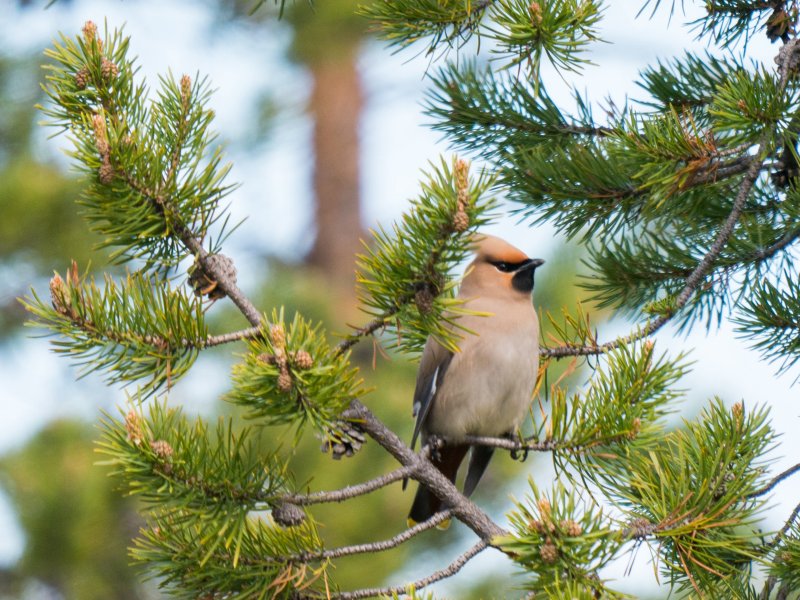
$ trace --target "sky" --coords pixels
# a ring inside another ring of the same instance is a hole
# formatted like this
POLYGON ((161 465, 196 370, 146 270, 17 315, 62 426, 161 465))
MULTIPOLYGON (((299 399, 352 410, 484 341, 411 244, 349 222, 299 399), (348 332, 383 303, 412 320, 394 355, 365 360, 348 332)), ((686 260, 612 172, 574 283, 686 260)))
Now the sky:
MULTIPOLYGON (((285 60, 286 31, 274 26, 259 33, 217 28, 217 21, 202 2, 75 0, 42 11, 36 8, 19 13, 11 0, 0 0, 0 31, 0 53, 41 52, 60 31, 73 35, 89 19, 115 27, 124 23, 144 77, 166 72, 208 75, 216 90, 211 103, 217 115, 215 128, 231 141, 226 155, 235 163, 230 179, 243 183, 231 198, 234 221, 248 217, 232 240, 234 258, 242 272, 259 267, 265 251, 291 260, 310 247, 311 202, 309 141, 310 125, 303 113, 309 82, 303 71, 285 60), (255 94, 264 89, 281 107, 281 115, 266 143, 247 143, 256 115, 255 94), (247 246, 236 244, 236 238, 249 241, 247 246)), ((364 219, 369 226, 390 224, 416 195, 421 174, 428 162, 453 153, 430 128, 421 110, 428 63, 413 52, 393 54, 378 42, 366 44, 359 61, 368 100, 361 125, 364 219)), ((700 330, 684 338, 668 327, 656 336, 656 349, 693 348, 694 369, 682 383, 692 391, 690 401, 719 395, 729 404, 743 399, 747 405, 770 404, 775 425, 783 434, 780 456, 776 455, 775 473, 795 463, 800 454, 798 388, 791 373, 776 378, 776 367, 765 363, 736 336, 728 324, 707 334, 700 330)), ((697 16, 696 10, 668 19, 666 2, 653 19, 636 18, 637 3, 619 1, 608 4, 600 36, 608 43, 598 43, 589 50, 596 65, 564 80, 546 70, 549 94, 563 106, 570 107, 570 84, 598 101, 611 97, 620 106, 627 96, 641 96, 632 81, 646 65, 706 46, 681 25, 697 16)), ((72 386, 75 373, 66 369, 42 341, 20 336, 0 349, 0 453, 19 447, 54 416, 74 415, 92 420, 108 396, 95 379, 72 386)), ((551 228, 531 228, 510 215, 489 229, 545 260, 558 247, 551 228)), ((24 538, 0 493, 0 564, 13 561, 21 550, 24 538)), ((773 501, 778 507, 767 526, 778 527, 800 496, 800 479, 784 483, 773 501)), ((189 378, 175 392, 181 397, 217 397, 201 380, 189 378)), ((498 562, 489 551, 470 564, 467 579, 498 569, 498 562)), ((630 324, 614 319, 600 328, 601 340, 628 332, 630 324)), ((762 39, 752 41, 750 51, 770 65, 775 49, 762 39)), ((635 579, 620 583, 619 589, 633 592, 649 584, 635 579)), ((58 143, 43 136, 38 147, 42 153, 53 154, 58 143)), ((624 564, 609 571, 609 577, 621 578, 624 564)), ((525 491, 524 481, 512 492, 519 498, 525 491)), ((223 367, 214 379, 224 384, 226 377, 223 367)), ((464 549, 472 543, 465 537, 464 549)))

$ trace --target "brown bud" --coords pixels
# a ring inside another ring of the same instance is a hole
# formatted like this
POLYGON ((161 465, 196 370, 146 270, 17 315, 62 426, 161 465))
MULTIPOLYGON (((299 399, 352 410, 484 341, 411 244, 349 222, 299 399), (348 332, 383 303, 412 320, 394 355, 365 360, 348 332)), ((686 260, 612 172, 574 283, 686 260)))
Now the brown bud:
POLYGON ((105 185, 109 184, 113 181, 114 177, 114 170, 110 163, 108 157, 106 156, 98 171, 98 178, 101 183, 105 185))
POLYGON ((275 324, 270 327, 270 338, 274 347, 277 348, 284 348, 286 339, 285 336, 285 331, 284 327, 280 324, 275 324))
POLYGON ((555 563, 558 557, 558 550, 556 546, 551 542, 553 541, 547 540, 540 548, 540 555, 543 561, 548 564, 551 564, 555 563))
POLYGON ((466 212, 462 210, 458 210, 455 214, 453 218, 453 227, 456 232, 463 232, 467 230, 469 226, 469 218, 466 212))
POLYGON ((130 410, 125 417, 125 425, 128 436, 128 438, 134 445, 139 446, 143 440, 143 435, 140 417, 134 410, 130 410))
POLYGON ((631 430, 625 435, 630 440, 635 439, 638 435, 641 429, 641 419, 637 417, 633 419, 631 426, 631 430))
POLYGON ((457 159, 455 162, 454 170, 456 186, 456 190, 460 192, 462 190, 468 189, 468 182, 469 162, 462 159, 457 159))
POLYGON ((96 39, 97 35, 97 26, 96 26, 92 20, 86 21, 82 29, 83 34, 86 41, 90 41, 96 39))
POLYGON ((292 354, 292 359, 296 367, 300 369, 310 369, 313 365, 313 360, 312 356, 306 350, 301 350, 296 352, 292 354))
POLYGON ((187 108, 191 93, 191 78, 187 75, 184 74, 181 78, 180 83, 180 90, 182 103, 185 109, 187 108))
POLYGON ((292 388, 292 378, 290 374, 287 369, 283 369, 280 373, 277 380, 277 387, 281 392, 285 393, 289 392, 292 388))
POLYGON ((534 1, 529 5, 529 9, 532 25, 538 26, 542 23, 543 19, 541 6, 538 2, 534 1))
POLYGON ((107 127, 105 119, 101 114, 97 113, 93 117, 92 123, 95 136, 95 142, 99 154, 104 157, 108 155, 109 151, 109 147, 107 135, 107 127))
POLYGON ((85 66, 75 73, 75 83, 77 88, 81 90, 85 89, 88 84, 90 76, 88 69, 85 66))
POLYGON ((49 285, 51 296, 51 302, 54 309, 61 314, 69 314, 69 309, 71 302, 68 292, 68 289, 60 275, 55 273, 49 285))
POLYGON ((544 519, 549 519, 551 511, 551 503, 545 498, 543 497, 538 500, 538 505, 540 513, 544 519))

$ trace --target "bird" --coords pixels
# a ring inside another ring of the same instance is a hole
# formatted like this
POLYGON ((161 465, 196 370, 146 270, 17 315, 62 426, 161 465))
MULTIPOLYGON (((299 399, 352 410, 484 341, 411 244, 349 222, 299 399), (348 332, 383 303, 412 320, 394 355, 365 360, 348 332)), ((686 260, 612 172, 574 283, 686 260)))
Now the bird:
MULTIPOLYGON (((444 438, 447 444, 431 452, 432 463, 454 484, 460 466, 469 450, 470 458, 462 493, 471 495, 486 469, 494 449, 490 447, 465 443, 466 436, 513 436, 530 406, 538 372, 539 323, 532 299, 535 271, 545 261, 530 258, 522 251, 501 238, 485 234, 473 234, 475 255, 460 285, 458 297, 469 312, 459 317, 457 326, 461 331, 457 352, 450 352, 431 335, 427 340, 420 360, 413 400, 413 414, 416 419, 411 445, 413 449, 419 436, 424 447, 431 438, 444 438)), ((408 526, 425 521, 442 509, 442 501, 420 482, 408 518, 408 526)), ((447 519, 438 527, 445 529, 450 524, 447 519)))

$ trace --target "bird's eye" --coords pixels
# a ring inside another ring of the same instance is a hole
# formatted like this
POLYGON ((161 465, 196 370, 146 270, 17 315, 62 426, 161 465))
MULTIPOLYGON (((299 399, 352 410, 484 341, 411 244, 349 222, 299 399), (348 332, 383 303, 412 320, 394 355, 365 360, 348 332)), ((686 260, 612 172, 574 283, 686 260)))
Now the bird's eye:
POLYGON ((509 272, 513 271, 515 266, 503 261, 500 261, 493 263, 496 268, 502 272, 509 272))

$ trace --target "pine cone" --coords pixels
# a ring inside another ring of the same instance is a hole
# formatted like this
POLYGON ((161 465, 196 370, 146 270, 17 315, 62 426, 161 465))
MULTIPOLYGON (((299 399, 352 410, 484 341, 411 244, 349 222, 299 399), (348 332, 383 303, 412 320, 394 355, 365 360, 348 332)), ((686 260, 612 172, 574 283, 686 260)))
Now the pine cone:
POLYGON ((558 557, 558 549, 552 542, 548 540, 540 548, 540 555, 542 559, 546 563, 551 564, 555 563, 558 557))
POLYGON ((572 520, 565 520, 560 523, 562 530, 570 537, 576 537, 581 535, 582 531, 581 525, 576 522, 572 520))
POLYGON ((301 350, 292 354, 292 360, 294 364, 297 368, 305 370, 310 369, 313 365, 313 358, 307 351, 301 350))
POLYGON ((420 313, 424 315, 430 314, 433 309, 434 297, 428 288, 426 287, 417 291, 415 295, 415 303, 420 313))
POLYGON ((160 459, 164 461, 169 461, 173 455, 174 451, 170 444, 164 440, 157 440, 152 442, 151 443, 151 448, 156 456, 160 459))
POLYGON ((359 450, 366 440, 364 433, 356 423, 343 420, 336 421, 336 429, 328 431, 321 447, 322 452, 331 452, 333 459, 338 460, 345 456, 349 457, 354 455, 359 450))
POLYGON ((119 69, 116 64, 109 60, 104 57, 101 64, 101 71, 103 79, 107 81, 119 74, 119 69))
POLYGON ((82 90, 86 88, 88 84, 90 76, 89 72, 87 68, 83 67, 75 75, 75 84, 78 89, 82 90))
POLYGON ((272 517, 277 524, 285 528, 297 526, 304 522, 306 516, 303 510, 297 505, 287 502, 283 502, 272 508, 272 517))

